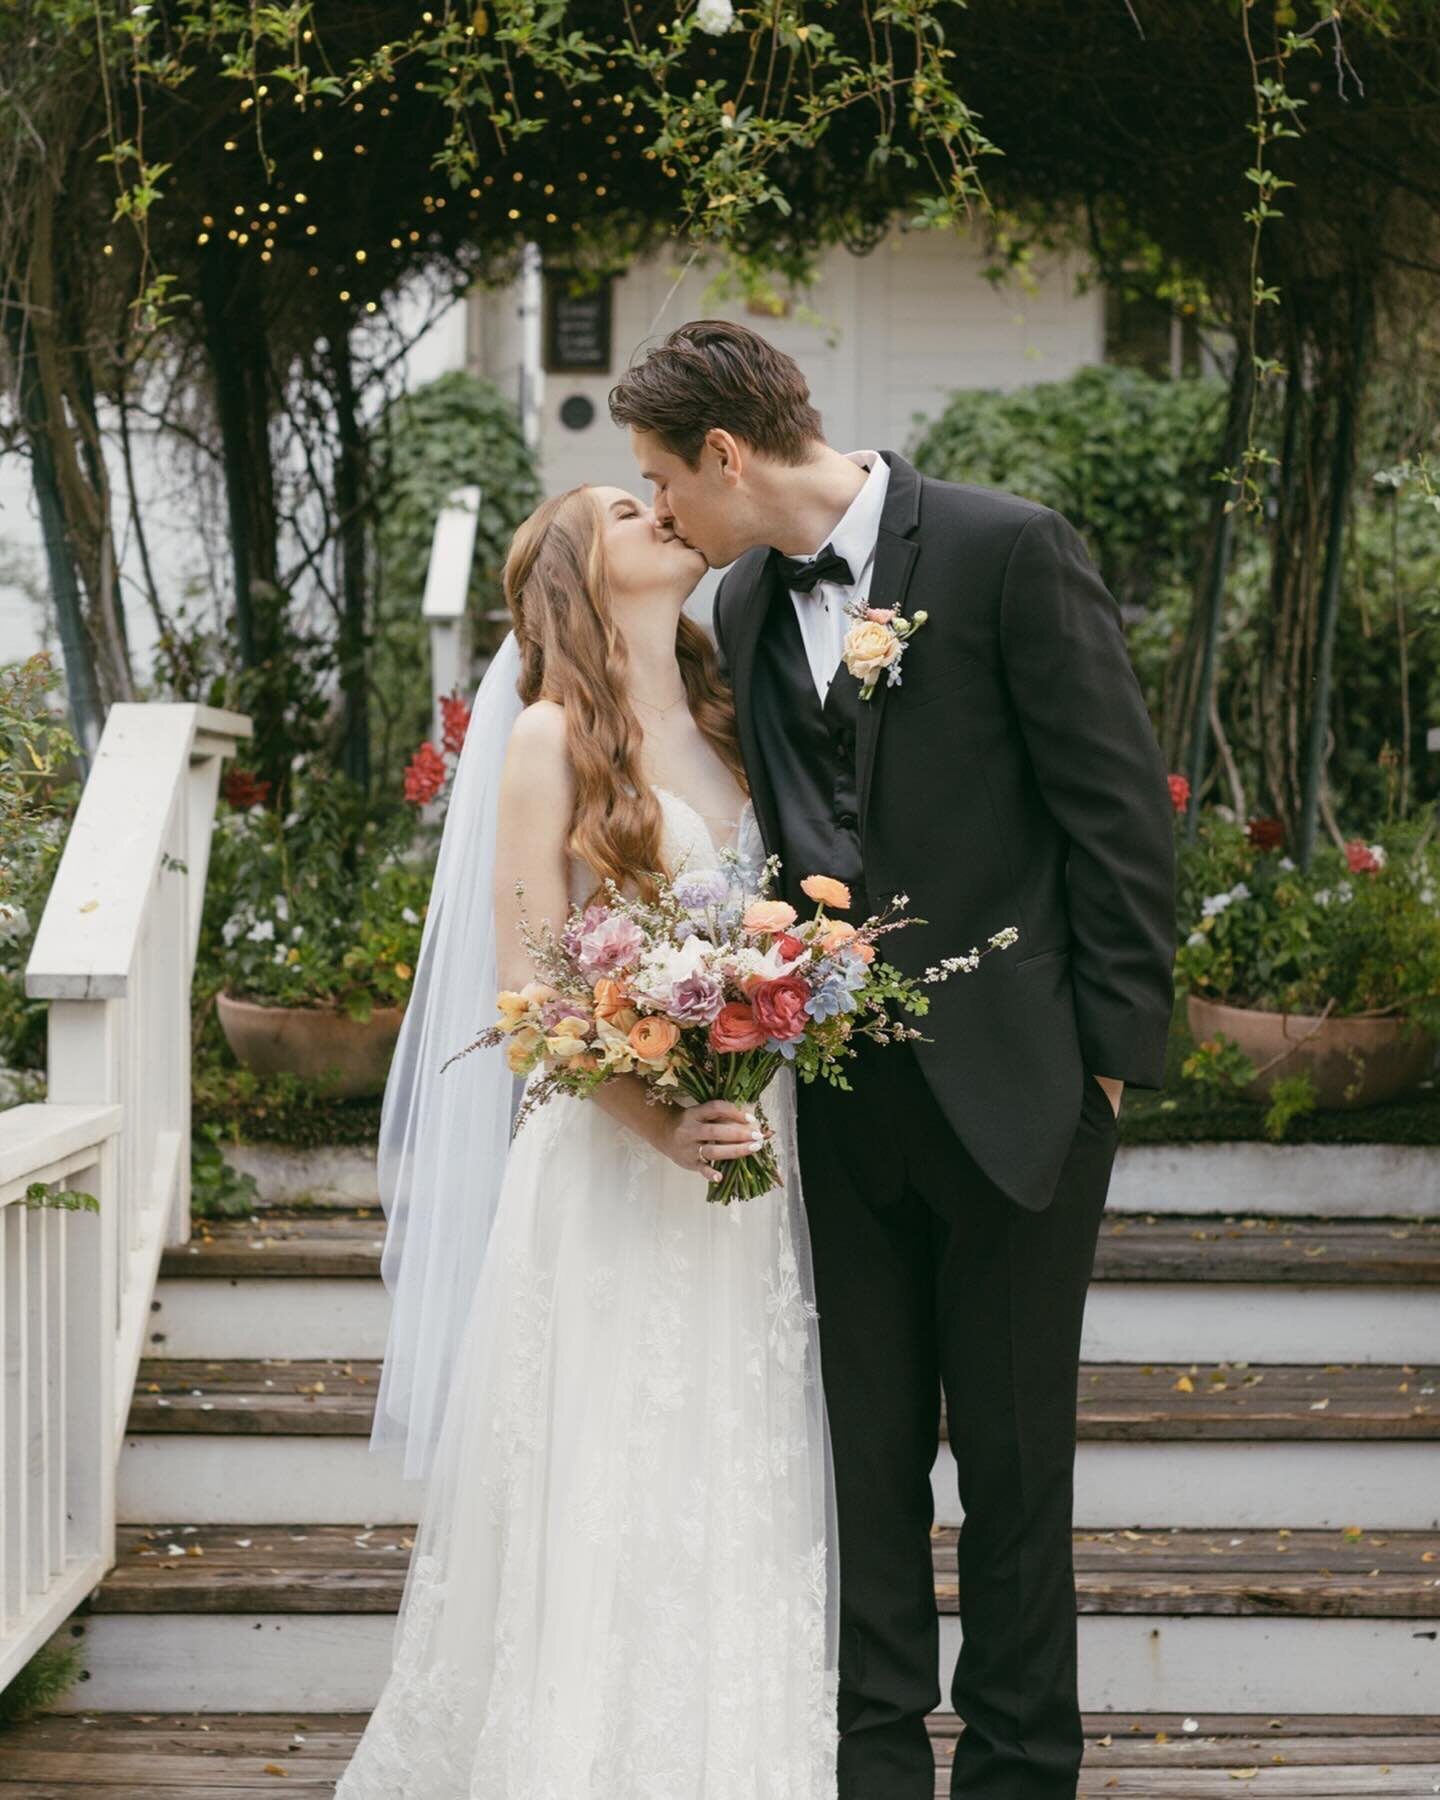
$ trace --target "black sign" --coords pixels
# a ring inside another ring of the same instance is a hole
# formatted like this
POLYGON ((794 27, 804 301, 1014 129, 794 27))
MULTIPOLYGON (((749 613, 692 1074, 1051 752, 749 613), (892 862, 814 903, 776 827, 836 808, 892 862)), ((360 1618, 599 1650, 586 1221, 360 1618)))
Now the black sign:
POLYGON ((612 361, 612 282, 606 277, 597 285, 574 286, 574 277, 565 272, 547 272, 545 279, 544 367, 550 373, 609 373, 612 361))

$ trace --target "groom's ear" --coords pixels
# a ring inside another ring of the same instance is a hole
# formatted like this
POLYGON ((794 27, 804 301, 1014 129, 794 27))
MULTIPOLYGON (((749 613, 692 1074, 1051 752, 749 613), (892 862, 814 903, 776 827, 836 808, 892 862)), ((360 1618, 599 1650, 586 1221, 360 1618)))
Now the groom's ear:
POLYGON ((744 472, 748 458, 748 446, 723 428, 713 428, 705 435, 704 446, 714 456, 717 469, 722 479, 731 482, 740 479, 744 472))

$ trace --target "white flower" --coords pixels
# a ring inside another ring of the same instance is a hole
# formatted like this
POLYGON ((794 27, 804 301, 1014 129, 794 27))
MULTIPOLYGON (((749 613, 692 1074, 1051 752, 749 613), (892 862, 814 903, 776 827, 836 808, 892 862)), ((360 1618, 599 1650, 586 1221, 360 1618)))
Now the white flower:
POLYGON ((1297 866, 1293 860, 1287 855, 1282 857, 1279 863, 1279 867, 1288 872, 1293 872, 1297 866))
POLYGON ((1232 903, 1233 893, 1218 893, 1205 898, 1202 903, 1202 916, 1207 918, 1218 916, 1232 903))
POLYGON ((275 922, 269 918, 254 923, 245 935, 247 940, 258 943, 272 941, 275 936, 275 922))
POLYGON ((283 828, 287 830, 292 829, 299 821, 299 816, 298 812, 292 811, 285 815, 283 822, 283 828))
POLYGON ((1422 903, 1428 906, 1433 906, 1436 902, 1437 896, 1436 889, 1431 885, 1427 884, 1420 889, 1419 897, 1422 903))
POLYGON ((1343 902, 1347 903, 1353 900, 1354 890, 1351 884, 1347 881, 1343 881, 1335 888, 1335 897, 1343 902))
POLYGON ((1383 846, 1377 843, 1368 846, 1370 854, 1378 868, 1383 868, 1387 860, 1387 853, 1383 846))
POLYGON ((274 963, 278 965, 285 965, 288 961, 288 953, 283 945, 277 945, 273 958, 274 963))
POLYGON ((699 29, 710 35, 722 35, 729 31, 734 23, 734 9, 732 0, 699 0, 696 11, 696 23, 699 29))
POLYGON ((232 946, 246 929, 251 920, 251 914, 247 911, 233 915, 222 927, 222 937, 224 944, 228 947, 232 946))
POLYGON ((1316 904, 1324 908, 1331 904, 1333 897, 1331 890, 1327 889, 1316 890, 1314 897, 1316 904))
POLYGON ((659 944, 643 958, 633 984, 636 991, 645 995, 663 1007, 667 1004, 674 985, 697 974, 710 971, 716 952, 716 945, 697 932, 677 947, 667 944, 659 944))
POLYGON ((26 935, 30 929, 28 917, 24 908, 16 904, 4 902, 0 902, 0 941, 17 941, 26 935))
POLYGON ((1207 941, 1205 934, 1199 931, 1195 931, 1188 936, 1186 942, 1188 947, 1202 947, 1207 941))
POLYGON ((275 896, 273 905, 276 918, 281 923, 289 923, 289 912, 288 901, 285 895, 279 894, 275 896))
POLYGON ((404 922, 412 926, 419 923, 419 915, 411 908, 407 906, 402 909, 401 916, 404 922))
POLYGON ((265 813, 265 809, 263 805, 257 803, 248 809, 248 816, 252 818, 263 818, 265 813))
POLYGON ((1241 901, 1251 897, 1251 890, 1242 882, 1237 884, 1229 892, 1229 900, 1233 902, 1241 901))
POLYGON ((295 925, 290 933, 292 942, 298 942, 304 936, 304 927, 300 925, 295 925))

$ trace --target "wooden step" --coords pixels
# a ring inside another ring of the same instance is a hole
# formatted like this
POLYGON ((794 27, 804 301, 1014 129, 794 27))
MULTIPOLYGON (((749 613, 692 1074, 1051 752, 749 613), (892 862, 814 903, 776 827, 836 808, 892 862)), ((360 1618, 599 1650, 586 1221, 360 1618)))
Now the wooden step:
MULTIPOLYGON (((1205 1800, 1245 1793, 1311 1800, 1340 1795, 1429 1796, 1440 1779, 1440 1719, 1410 1716, 1202 1715, 1088 1713, 1080 1800, 1142 1795, 1151 1800, 1183 1795, 1205 1800)), ((363 1714, 214 1715, 101 1715, 85 1719, 54 1716, 0 1732, 0 1800, 77 1800, 92 1793, 102 1800, 158 1800, 158 1796, 224 1796, 226 1800, 273 1800, 273 1795, 329 1796, 363 1729, 363 1714)), ((959 1726, 953 1718, 939 1714, 930 1720, 941 1800, 959 1726)))
MULTIPOLYGON (((1290 1366, 1115 1364, 1082 1367, 1077 1398, 1081 1441, 1140 1442, 1184 1440, 1369 1440, 1440 1441, 1440 1381, 1434 1368, 1375 1365, 1290 1366)), ((301 1436, 368 1436, 381 1365, 373 1361, 339 1361, 143 1360, 128 1425, 131 1436, 184 1433, 301 1436)))
MULTIPOLYGON (((1108 1215, 1102 1228, 1093 1278, 1100 1282, 1299 1283, 1310 1285, 1440 1285, 1440 1221, 1328 1220, 1247 1217, 1234 1219, 1108 1215)), ((349 1278, 378 1274, 386 1222, 377 1210, 281 1212, 267 1210, 254 1218, 197 1223, 192 1243, 165 1251, 161 1273, 165 1278, 349 1278)))
MULTIPOLYGON (((1244 1532, 1077 1532, 1074 1551, 1081 1613, 1430 1619, 1440 1617, 1440 1532, 1244 1532)), ((397 1610, 414 1541, 413 1529, 389 1527, 211 1527, 165 1530, 126 1528, 119 1533, 118 1564, 88 1603, 95 1613, 387 1613, 397 1610)), ((958 1613, 957 1532, 947 1528, 933 1533, 937 1603, 942 1613, 958 1613)))

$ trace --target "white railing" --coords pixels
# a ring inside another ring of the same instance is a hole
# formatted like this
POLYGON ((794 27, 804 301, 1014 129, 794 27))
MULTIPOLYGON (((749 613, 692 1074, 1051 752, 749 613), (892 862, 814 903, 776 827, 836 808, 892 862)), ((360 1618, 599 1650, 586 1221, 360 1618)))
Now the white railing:
POLYGON ((0 1687, 114 1559, 114 1470, 138 1368, 163 1247, 189 1237, 190 993, 221 763, 251 728, 241 716, 195 705, 116 705, 111 711, 29 959, 27 993, 50 1000, 47 1103, 0 1112, 0 1317, 3 1321, 4 1376, 0 1410, 0 1687), (35 1182, 92 1194, 99 1215, 25 1204, 35 1182))

